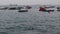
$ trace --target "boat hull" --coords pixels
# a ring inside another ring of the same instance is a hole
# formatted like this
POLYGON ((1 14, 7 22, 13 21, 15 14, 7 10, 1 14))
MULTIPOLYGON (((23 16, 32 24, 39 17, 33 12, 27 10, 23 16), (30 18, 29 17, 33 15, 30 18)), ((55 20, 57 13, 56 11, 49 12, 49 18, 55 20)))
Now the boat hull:
POLYGON ((28 10, 20 10, 17 12, 28 12, 28 10))

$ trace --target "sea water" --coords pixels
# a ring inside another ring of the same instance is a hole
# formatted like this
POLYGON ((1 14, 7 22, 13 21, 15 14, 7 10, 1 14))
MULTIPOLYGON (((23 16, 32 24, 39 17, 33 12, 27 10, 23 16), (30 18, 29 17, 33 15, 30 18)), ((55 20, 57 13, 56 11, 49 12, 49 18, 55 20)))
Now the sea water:
POLYGON ((54 11, 56 12, 51 12, 50 14, 46 12, 41 12, 37 11, 40 9, 36 8, 31 8, 33 9, 29 9, 28 12, 18 12, 18 10, 0 10, 0 34, 60 34, 60 12, 54 11))

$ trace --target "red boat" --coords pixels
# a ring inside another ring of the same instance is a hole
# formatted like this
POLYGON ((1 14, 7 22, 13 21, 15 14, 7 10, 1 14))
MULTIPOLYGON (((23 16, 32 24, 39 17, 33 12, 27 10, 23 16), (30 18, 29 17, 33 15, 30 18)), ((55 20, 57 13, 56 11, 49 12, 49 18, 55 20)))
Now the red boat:
POLYGON ((54 7, 50 7, 42 6, 44 7, 40 7, 39 10, 39 11, 44 12, 49 12, 47 13, 54 12, 54 7))
POLYGON ((42 7, 41 8, 40 6, 39 11, 45 11, 46 9, 42 7))

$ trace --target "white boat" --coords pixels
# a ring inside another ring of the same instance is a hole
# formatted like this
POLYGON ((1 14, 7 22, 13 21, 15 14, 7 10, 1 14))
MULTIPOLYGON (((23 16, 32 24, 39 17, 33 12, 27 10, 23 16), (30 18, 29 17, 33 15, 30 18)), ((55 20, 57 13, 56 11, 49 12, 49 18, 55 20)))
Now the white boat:
POLYGON ((0 10, 4 10, 8 9, 8 7, 0 7, 0 10))
POLYGON ((54 12, 55 10, 55 6, 47 6, 49 7, 45 7, 46 11, 54 12))
POLYGON ((28 12, 28 9, 25 9, 23 8, 18 11, 19 12, 28 12))

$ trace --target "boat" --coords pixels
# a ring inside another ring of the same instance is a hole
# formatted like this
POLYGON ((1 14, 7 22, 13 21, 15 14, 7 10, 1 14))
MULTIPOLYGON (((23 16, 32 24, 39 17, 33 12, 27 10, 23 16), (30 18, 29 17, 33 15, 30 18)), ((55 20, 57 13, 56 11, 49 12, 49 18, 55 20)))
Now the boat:
POLYGON ((42 6, 44 7, 40 7, 39 10, 39 11, 44 12, 49 12, 47 13, 51 12, 54 12, 54 8, 55 10, 54 6, 42 6))
POLYGON ((10 6, 9 8, 8 6, 8 10, 19 10, 25 7, 14 6, 10 6))
POLYGON ((60 7, 57 7, 57 11, 60 12, 60 7))
POLYGON ((25 8, 23 7, 17 7, 18 10, 25 8))
POLYGON ((29 6, 26 6, 26 9, 31 9, 33 7, 29 6))
POLYGON ((40 11, 44 12, 46 9, 44 7, 40 7, 39 10, 40 11))
POLYGON ((0 7, 0 10, 4 10, 8 9, 8 7, 0 7))
POLYGON ((18 10, 18 12, 28 12, 28 10, 26 9, 22 9, 18 10))
POLYGON ((16 7, 11 7, 7 10, 16 10, 16 7))

